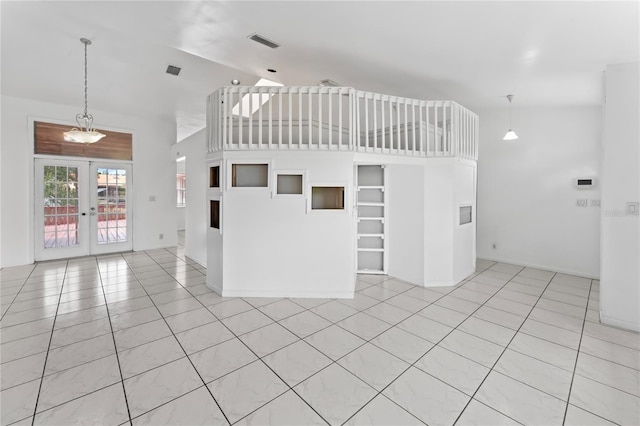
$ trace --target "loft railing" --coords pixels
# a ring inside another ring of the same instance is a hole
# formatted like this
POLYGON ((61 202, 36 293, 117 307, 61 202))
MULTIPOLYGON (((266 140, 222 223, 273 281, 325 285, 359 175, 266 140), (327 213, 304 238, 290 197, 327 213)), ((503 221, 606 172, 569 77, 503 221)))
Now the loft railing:
POLYGON ((345 87, 225 87, 209 95, 207 102, 207 123, 209 152, 233 150, 327 150, 364 152, 423 157, 452 157, 477 161, 478 131, 478 116, 453 101, 422 101, 361 91, 345 87))

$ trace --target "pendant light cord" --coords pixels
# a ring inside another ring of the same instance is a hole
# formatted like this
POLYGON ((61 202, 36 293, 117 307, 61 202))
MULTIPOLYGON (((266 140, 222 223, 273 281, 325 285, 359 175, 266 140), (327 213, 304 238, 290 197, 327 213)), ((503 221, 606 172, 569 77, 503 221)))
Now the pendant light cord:
POLYGON ((85 97, 84 110, 84 114, 85 118, 88 114, 87 115, 88 108, 88 104, 87 97, 88 97, 87 80, 88 69, 87 62, 87 47, 88 43, 84 42, 83 41, 84 45, 84 93, 85 97))

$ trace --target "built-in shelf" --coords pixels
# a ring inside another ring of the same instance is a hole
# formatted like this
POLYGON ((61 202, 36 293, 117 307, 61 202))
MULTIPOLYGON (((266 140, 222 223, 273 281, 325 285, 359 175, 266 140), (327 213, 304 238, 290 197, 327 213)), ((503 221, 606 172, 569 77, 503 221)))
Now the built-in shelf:
POLYGON ((210 200, 210 226, 211 228, 220 229, 220 201, 218 200, 210 200))
POLYGON ((384 167, 380 165, 359 165, 357 169, 357 197, 356 204, 358 211, 357 248, 358 272, 379 274, 384 273, 385 265, 385 246, 384 242, 385 234, 384 216, 386 215, 385 208, 385 184, 384 167))
POLYGON ((382 207, 384 206, 384 202, 358 202, 357 205, 360 206, 375 206, 382 207))
POLYGON ((211 168, 210 166, 209 181, 209 187, 212 188, 219 188, 220 186, 220 166, 212 166, 211 168))
POLYGON ((362 185, 357 187, 358 191, 363 190, 363 189, 366 190, 371 189, 371 190, 375 189, 379 190, 384 191, 384 186, 364 186, 362 185))
POLYGON ((311 192, 311 210, 344 210, 344 187, 340 186, 332 187, 334 186, 313 186, 311 192))
POLYGON ((277 174, 276 183, 276 193, 282 195, 282 194, 295 195, 299 195, 303 194, 303 174, 277 174))
POLYGON ((232 182, 232 187, 268 187, 268 176, 269 172, 268 168, 268 164, 232 164, 232 174, 231 178, 232 182))

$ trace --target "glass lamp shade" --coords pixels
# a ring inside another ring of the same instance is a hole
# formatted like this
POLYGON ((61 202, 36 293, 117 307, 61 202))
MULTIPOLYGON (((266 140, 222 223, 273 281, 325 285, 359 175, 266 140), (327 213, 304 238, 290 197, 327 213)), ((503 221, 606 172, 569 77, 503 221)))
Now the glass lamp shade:
POLYGON ((97 142, 101 139, 106 136, 106 135, 94 130, 81 130, 74 128, 69 131, 64 132, 64 140, 69 142, 84 143, 93 143, 97 142))
POLYGON ((503 138, 503 140, 514 140, 518 139, 518 137, 516 133, 511 129, 510 128, 503 138))

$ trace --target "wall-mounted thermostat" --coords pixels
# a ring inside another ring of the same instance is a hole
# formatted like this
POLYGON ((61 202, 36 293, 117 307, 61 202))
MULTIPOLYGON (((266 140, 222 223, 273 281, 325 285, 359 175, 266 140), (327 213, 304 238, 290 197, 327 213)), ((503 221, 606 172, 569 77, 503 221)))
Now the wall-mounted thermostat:
POLYGON ((595 185, 595 179, 593 178, 576 178, 575 183, 577 188, 580 189, 590 189, 594 187, 595 185))

